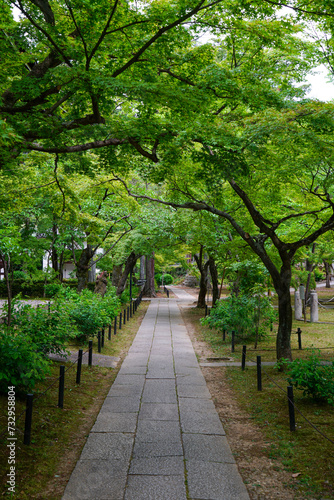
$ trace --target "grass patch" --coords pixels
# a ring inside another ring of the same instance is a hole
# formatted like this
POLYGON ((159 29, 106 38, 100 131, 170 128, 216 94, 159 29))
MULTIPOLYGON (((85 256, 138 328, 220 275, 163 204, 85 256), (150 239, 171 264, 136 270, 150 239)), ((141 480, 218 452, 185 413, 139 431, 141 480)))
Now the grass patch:
MULTIPOLYGON (((240 405, 249 413, 265 434, 270 446, 269 458, 280 458, 285 468, 293 474, 300 474, 295 480, 298 487, 304 498, 330 499, 334 498, 334 470, 333 466, 334 454, 333 444, 317 432, 300 414, 296 413, 297 430, 290 433, 289 426, 288 407, 286 393, 287 382, 284 374, 278 372, 272 367, 266 367, 264 371, 269 375, 270 379, 263 373, 263 392, 257 391, 256 367, 247 368, 243 373, 240 369, 230 367, 227 372, 229 382, 235 391, 240 405), (275 383, 281 386, 285 392, 280 390, 275 383)), ((295 389, 295 404, 306 418, 334 442, 333 407, 325 403, 302 397, 301 392, 295 389)))
MULTIPOLYGON (((325 360, 333 360, 334 338, 334 311, 331 310, 323 314, 333 318, 333 324, 312 323, 300 321, 293 321, 291 341, 293 359, 298 358, 304 358, 308 356, 310 350, 317 349, 321 349, 321 357, 325 360), (302 351, 298 347, 298 337, 296 333, 299 327, 302 332, 302 351)), ((267 336, 261 339, 256 350, 254 348, 254 340, 236 339, 235 349, 235 353, 231 353, 231 334, 227 332, 225 341, 224 342, 222 333, 203 325, 201 327, 201 333, 202 337, 211 347, 217 357, 230 357, 237 361, 241 359, 242 345, 247 345, 248 357, 256 360, 256 355, 261 355, 263 361, 276 361, 276 335, 278 324, 274 322, 273 327, 273 331, 267 331, 267 336)), ((195 322, 204 317, 204 310, 192 308, 188 310, 191 317, 195 322)))
MULTIPOLYGON (((54 500, 61 498, 65 487, 103 402, 117 374, 118 369, 82 366, 81 384, 76 386, 76 365, 66 372, 65 385, 64 408, 58 409, 58 382, 39 399, 37 399, 59 375, 59 363, 54 362, 51 376, 42 383, 38 384, 34 391, 32 438, 30 446, 23 445, 24 415, 16 422, 16 493, 11 497, 23 500, 32 498, 54 500)), ((108 342, 106 335, 105 346, 101 354, 116 356, 123 358, 131 344, 149 304, 143 301, 135 316, 108 342)), ((8 494, 7 475, 9 471, 7 440, 7 396, 0 395, 0 436, 5 430, 5 435, 0 437, 0 463, 2 495, 11 498, 8 494)), ((17 418, 25 409, 25 395, 16 394, 16 414, 17 418)), ((95 352, 97 352, 97 343, 95 338, 94 343, 95 352)), ((61 363, 69 367, 71 363, 61 363)))

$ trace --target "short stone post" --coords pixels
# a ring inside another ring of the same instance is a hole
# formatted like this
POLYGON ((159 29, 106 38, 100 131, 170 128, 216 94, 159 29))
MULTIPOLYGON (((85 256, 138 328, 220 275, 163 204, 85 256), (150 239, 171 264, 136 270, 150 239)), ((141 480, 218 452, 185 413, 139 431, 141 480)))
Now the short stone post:
POLYGON ((310 321, 313 322, 318 322, 319 319, 318 314, 318 298, 317 293, 315 290, 310 292, 310 321))
POLYGON ((302 320, 302 301, 300 297, 300 293, 299 290, 295 290, 294 299, 294 309, 295 319, 298 320, 302 320))

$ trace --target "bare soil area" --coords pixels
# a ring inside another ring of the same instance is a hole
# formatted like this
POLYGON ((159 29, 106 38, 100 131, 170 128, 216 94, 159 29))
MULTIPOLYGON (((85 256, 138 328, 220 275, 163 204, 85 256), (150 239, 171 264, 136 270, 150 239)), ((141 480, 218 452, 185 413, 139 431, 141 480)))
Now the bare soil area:
MULTIPOLYGON (((226 367, 202 367, 202 371, 225 430, 232 451, 235 457, 238 467, 252 500, 292 500, 300 497, 294 490, 294 479, 291 474, 284 470, 282 463, 278 459, 273 460, 269 458, 269 445, 266 441, 260 429, 253 423, 250 415, 240 407, 235 394, 229 384, 226 374, 226 367)), ((190 306, 182 306, 181 312, 195 351, 199 358, 203 360, 210 357, 214 357, 214 353, 210 348, 201 338, 199 327, 190 312, 190 306)))

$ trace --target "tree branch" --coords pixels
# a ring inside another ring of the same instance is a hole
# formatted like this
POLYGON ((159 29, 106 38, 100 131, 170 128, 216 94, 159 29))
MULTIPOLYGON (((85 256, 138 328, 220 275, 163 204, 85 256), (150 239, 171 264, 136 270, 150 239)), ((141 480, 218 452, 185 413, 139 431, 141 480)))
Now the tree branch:
POLYGON ((72 153, 90 150, 91 149, 95 149, 113 145, 116 146, 129 142, 128 139, 116 139, 112 138, 101 141, 96 141, 88 143, 71 146, 57 147, 47 147, 41 146, 37 144, 27 144, 25 147, 29 150, 51 153, 72 153))
POLYGON ((115 78, 135 63, 136 63, 142 54, 158 39, 164 34, 175 27, 181 24, 201 10, 201 8, 208 8, 217 3, 219 3, 223 0, 219 0, 207 6, 202 7, 206 0, 201 0, 197 6, 188 13, 178 19, 172 23, 159 29, 134 55, 130 60, 121 67, 114 72, 111 76, 115 78))

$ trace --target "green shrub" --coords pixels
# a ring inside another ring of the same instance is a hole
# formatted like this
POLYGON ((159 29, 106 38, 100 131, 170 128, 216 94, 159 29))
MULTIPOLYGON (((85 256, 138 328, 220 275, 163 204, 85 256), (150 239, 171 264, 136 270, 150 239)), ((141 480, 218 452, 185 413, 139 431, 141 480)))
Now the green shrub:
POLYGON ((204 324, 208 325, 210 328, 214 328, 221 332, 225 330, 229 332, 234 331, 237 337, 241 338, 262 336, 266 334, 266 330, 272 323, 276 315, 268 297, 264 297, 257 295, 253 296, 241 295, 238 296, 232 295, 226 299, 219 301, 215 307, 211 311, 210 315, 200 321, 204 324))
POLYGON ((315 270, 314 268, 314 273, 315 281, 318 282, 324 279, 324 274, 320 270, 316 268, 315 270))
POLYGON ((56 283, 52 283, 46 284, 44 288, 45 292, 45 297, 50 298, 54 297, 59 291, 62 285, 60 283, 54 282, 56 283))
POLYGON ((40 307, 36 308, 19 302, 14 304, 12 327, 19 331, 33 342, 34 349, 46 356, 50 353, 60 353, 65 350, 65 346, 69 339, 75 337, 76 332, 74 323, 67 313, 62 303, 56 301, 49 307, 46 303, 45 307, 40 307))
POLYGON ((288 367, 288 383, 298 389, 303 391, 303 396, 310 396, 315 399, 324 400, 330 404, 334 405, 334 361, 329 365, 322 364, 321 361, 319 352, 313 351, 307 359, 297 359, 290 363, 286 359, 282 364, 288 367))
POLYGON ((158 287, 159 286, 163 285, 161 284, 167 285, 172 284, 174 279, 172 275, 165 273, 167 274, 156 274, 155 277, 158 287))
POLYGON ((0 392, 7 392, 9 386, 13 385, 20 390, 29 390, 33 388, 37 382, 43 380, 50 372, 50 363, 41 352, 38 352, 38 348, 30 337, 20 332, 13 334, 4 331, 0 331, 0 357, 1 361, 0 368, 0 392))
POLYGON ((57 301, 61 301, 63 309, 68 313, 70 320, 74 322, 77 333, 77 338, 81 341, 85 341, 96 335, 101 328, 110 324, 117 313, 119 309, 120 300, 116 295, 114 287, 107 291, 104 297, 87 289, 84 290, 79 294, 68 288, 62 288, 59 292, 57 301))
POLYGON ((23 271, 17 270, 19 271, 13 271, 13 276, 14 280, 20 279, 21 280, 27 280, 28 277, 26 273, 23 271))

